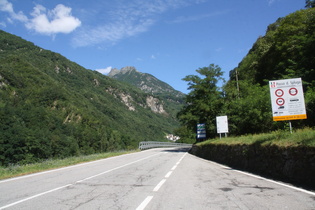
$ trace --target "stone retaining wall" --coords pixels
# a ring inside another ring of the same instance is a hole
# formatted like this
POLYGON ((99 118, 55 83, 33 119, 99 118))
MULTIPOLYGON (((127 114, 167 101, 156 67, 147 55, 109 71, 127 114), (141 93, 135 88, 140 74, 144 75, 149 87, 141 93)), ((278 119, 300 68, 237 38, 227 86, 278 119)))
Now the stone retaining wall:
POLYGON ((315 189, 315 147, 289 147, 267 146, 261 146, 260 144, 246 145, 238 145, 210 144, 201 146, 194 145, 190 151, 190 153, 205 159, 217 162, 238 169, 262 175, 267 177, 297 184, 311 189, 315 189))

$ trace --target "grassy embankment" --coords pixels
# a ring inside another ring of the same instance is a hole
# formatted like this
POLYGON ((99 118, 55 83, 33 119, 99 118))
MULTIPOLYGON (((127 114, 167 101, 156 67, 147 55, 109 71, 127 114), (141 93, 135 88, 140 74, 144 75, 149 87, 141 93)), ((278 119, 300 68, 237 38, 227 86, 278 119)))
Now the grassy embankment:
POLYGON ((32 164, 18 165, 19 164, 9 166, 7 167, 1 167, 0 165, 0 179, 4 179, 19 176, 43 171, 53 169, 64 167, 81 163, 97 160, 112 157, 130 153, 135 152, 137 151, 135 150, 133 151, 124 151, 105 153, 96 154, 84 156, 72 157, 67 158, 63 159, 51 159, 36 163, 32 164))
POLYGON ((281 130, 265 134, 249 135, 238 137, 229 137, 225 138, 225 137, 208 140, 197 144, 197 145, 201 147, 204 145, 213 144, 242 145, 246 145, 255 144, 259 143, 262 146, 266 146, 271 145, 282 147, 293 147, 302 146, 311 147, 315 147, 315 129, 309 128, 304 128, 306 129, 297 130, 290 134, 290 132, 281 130))

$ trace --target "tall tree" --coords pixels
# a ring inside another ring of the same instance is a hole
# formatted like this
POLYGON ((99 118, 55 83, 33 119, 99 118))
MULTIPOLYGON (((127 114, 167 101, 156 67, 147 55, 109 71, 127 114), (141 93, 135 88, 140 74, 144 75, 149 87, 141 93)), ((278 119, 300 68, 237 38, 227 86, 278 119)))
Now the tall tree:
POLYGON ((217 85, 220 80, 224 82, 223 73, 218 65, 210 64, 209 67, 205 67, 197 69, 196 72, 200 74, 202 77, 195 75, 189 75, 182 79, 187 82, 189 86, 188 89, 192 91, 186 96, 186 104, 179 113, 178 117, 181 123, 192 131, 195 131, 196 125, 198 123, 206 123, 206 127, 208 136, 213 136, 215 132, 215 120, 217 115, 220 114, 220 108, 222 105, 222 93, 217 85))
POLYGON ((315 0, 306 0, 306 4, 305 8, 314 8, 315 6, 315 0))

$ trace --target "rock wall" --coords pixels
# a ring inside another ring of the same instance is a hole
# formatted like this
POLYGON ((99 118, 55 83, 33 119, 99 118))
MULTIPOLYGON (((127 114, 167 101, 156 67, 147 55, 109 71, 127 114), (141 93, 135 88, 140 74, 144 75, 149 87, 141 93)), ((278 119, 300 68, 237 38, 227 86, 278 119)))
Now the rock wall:
POLYGON ((210 144, 201 146, 193 145, 190 153, 205 159, 217 162, 238 169, 247 171, 290 183, 297 184, 310 189, 315 189, 315 147, 309 147, 300 146, 296 147, 282 147, 270 145, 268 146, 263 146, 259 144, 247 145, 238 145, 210 144))

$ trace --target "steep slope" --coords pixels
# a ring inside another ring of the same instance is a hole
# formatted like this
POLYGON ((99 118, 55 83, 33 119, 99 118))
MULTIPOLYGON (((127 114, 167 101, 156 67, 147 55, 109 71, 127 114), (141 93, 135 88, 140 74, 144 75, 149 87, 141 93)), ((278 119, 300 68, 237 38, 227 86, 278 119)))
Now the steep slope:
MULTIPOLYGON (((238 71, 238 78, 241 80, 248 80, 254 83, 265 84, 267 80, 272 80, 286 78, 302 77, 302 79, 310 85, 314 85, 315 71, 315 59, 314 55, 315 49, 315 8, 311 8, 309 9, 301 10, 288 15, 286 17, 280 18, 274 23, 268 26, 265 36, 259 37, 249 52, 240 63, 237 69, 238 71)), ((236 74, 236 69, 230 72, 231 80, 235 80, 236 74)))
POLYGON ((184 102, 185 93, 184 95, 182 92, 176 90, 168 84, 158 79, 150 74, 144 73, 137 71, 135 67, 126 66, 120 70, 116 69, 112 69, 108 76, 114 78, 118 80, 135 86, 145 92, 153 95, 161 99, 165 104, 168 109, 168 113, 175 119, 176 115, 182 106, 184 102))
POLYGON ((226 101, 224 113, 229 114, 229 125, 232 132, 240 134, 251 133, 267 132, 271 130, 283 129, 285 121, 276 123, 272 121, 272 116, 268 81, 275 80, 295 78, 302 78, 307 116, 307 120, 296 120, 292 121, 294 128, 306 126, 315 126, 315 46, 315 8, 311 8, 297 11, 277 20, 275 23, 269 25, 265 35, 258 38, 248 53, 242 60, 236 68, 230 72, 230 79, 225 86, 226 101))
POLYGON ((150 74, 138 72, 135 67, 131 67, 127 66, 129 67, 125 67, 120 70, 116 69, 112 69, 108 76, 131 84, 135 86, 136 86, 142 90, 147 93, 151 93, 155 95, 167 95, 179 98, 183 98, 184 94, 179 91, 177 91, 169 85, 150 74))
POLYGON ((163 101, 153 95, 143 92, 132 86, 107 77, 97 72, 86 69, 58 54, 41 48, 16 36, 0 30, 0 130, 0 164, 5 165, 9 163, 24 162, 32 162, 43 158, 60 157, 121 149, 136 148, 139 141, 148 140, 161 140, 166 133, 171 133, 178 123, 168 113, 163 101))

